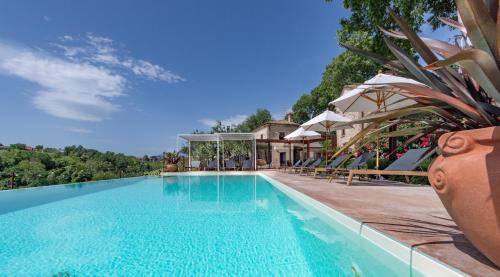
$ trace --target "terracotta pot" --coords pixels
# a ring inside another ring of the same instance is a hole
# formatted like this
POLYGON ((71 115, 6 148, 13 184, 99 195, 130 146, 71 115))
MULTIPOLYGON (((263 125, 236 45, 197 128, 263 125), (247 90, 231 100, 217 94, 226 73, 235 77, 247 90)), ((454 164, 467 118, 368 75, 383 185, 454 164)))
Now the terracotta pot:
POLYGON ((178 170, 178 166, 175 164, 167 164, 165 167, 165 172, 177 172, 178 170))
POLYGON ((488 128, 448 133, 441 136, 439 140, 439 147, 442 154, 434 161, 429 170, 429 180, 432 186, 439 196, 448 212, 455 222, 471 243, 495 264, 500 267, 500 127, 492 127, 488 128))

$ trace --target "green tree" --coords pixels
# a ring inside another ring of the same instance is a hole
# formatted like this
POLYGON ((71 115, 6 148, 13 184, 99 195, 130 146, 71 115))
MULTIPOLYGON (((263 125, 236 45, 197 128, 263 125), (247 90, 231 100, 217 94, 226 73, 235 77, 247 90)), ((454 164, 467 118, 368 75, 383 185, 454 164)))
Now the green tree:
POLYGON ((257 111, 253 114, 246 118, 245 121, 240 124, 236 129, 239 132, 250 132, 254 130, 256 128, 272 120, 272 116, 270 112, 266 109, 257 109, 257 111))
MULTIPOLYGON (((435 29, 444 25, 439 21, 439 17, 456 17, 454 0, 431 1, 420 0, 343 0, 344 7, 351 11, 350 17, 340 19, 341 27, 337 34, 338 41, 362 49, 389 55, 390 52, 383 40, 382 34, 378 28, 379 26, 388 29, 398 29, 398 27, 388 14, 386 9, 391 8, 403 16, 415 30, 419 30, 422 25, 427 22, 435 29)), ((302 95, 292 107, 294 122, 303 123, 328 108, 328 103, 340 96, 342 90, 345 85, 360 83, 376 74, 381 67, 363 57, 348 52, 343 52, 332 60, 326 67, 319 85, 306 94, 302 95)), ((399 40, 398 45, 413 54, 410 45, 407 41, 399 40)), ((333 0, 325 0, 329 3, 333 0)))

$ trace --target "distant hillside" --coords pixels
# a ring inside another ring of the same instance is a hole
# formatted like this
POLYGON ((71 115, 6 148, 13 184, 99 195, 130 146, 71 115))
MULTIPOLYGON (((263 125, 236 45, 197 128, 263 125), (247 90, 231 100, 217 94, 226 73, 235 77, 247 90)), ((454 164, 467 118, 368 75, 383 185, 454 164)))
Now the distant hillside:
POLYGON ((141 159, 132 156, 128 156, 111 152, 102 152, 91 149, 87 149, 81 146, 68 146, 61 150, 52 148, 45 148, 42 146, 30 147, 24 144, 15 144, 8 146, 0 145, 0 189, 5 189, 10 188, 10 183, 13 173, 15 174, 14 181, 14 187, 28 187, 98 180, 126 177, 140 176, 149 171, 161 169, 163 165, 161 161, 155 160, 151 160, 146 156, 141 159))

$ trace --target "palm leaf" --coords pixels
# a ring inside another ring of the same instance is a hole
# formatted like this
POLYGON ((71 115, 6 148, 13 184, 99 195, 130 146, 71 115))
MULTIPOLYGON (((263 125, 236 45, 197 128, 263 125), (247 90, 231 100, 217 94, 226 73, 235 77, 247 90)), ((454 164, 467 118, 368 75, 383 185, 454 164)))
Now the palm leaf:
POLYGON ((464 25, 468 32, 467 34, 474 46, 485 51, 493 56, 495 55, 496 43, 496 28, 495 23, 491 16, 487 16, 489 13, 488 9, 483 1, 477 0, 455 0, 456 4, 464 25))
POLYGON ((411 98, 417 96, 415 97, 419 97, 426 98, 443 102, 453 107, 474 119, 479 122, 485 122, 480 113, 473 107, 459 99, 442 93, 433 89, 425 87, 419 85, 404 83, 394 83, 390 86, 401 89, 401 91, 395 93, 398 93, 404 95, 411 98))
POLYGON ((468 72, 479 84, 486 92, 491 97, 498 103, 500 103, 500 72, 493 57, 483 50, 477 49, 466 49, 447 59, 438 61, 425 67, 426 68, 431 70, 456 63, 465 68, 468 72))
POLYGON ((439 16, 439 20, 445 24, 451 27, 457 28, 458 29, 465 35, 467 35, 467 30, 464 25, 460 22, 448 18, 440 17, 439 16))
POLYGON ((399 73, 406 74, 405 69, 398 61, 393 61, 389 59, 382 55, 354 47, 350 45, 342 43, 340 43, 341 46, 352 52, 369 59, 379 64, 383 65, 389 69, 399 73))
MULTIPOLYGON (((439 40, 432 39, 424 37, 420 37, 423 42, 431 49, 439 54, 444 57, 447 58, 456 54, 461 51, 461 48, 455 45, 450 44, 446 42, 439 40)), ((408 39, 406 35, 400 32, 395 31, 391 30, 389 31, 379 27, 379 28, 385 35, 401 39, 408 39)))
POLYGON ((384 37, 384 40, 390 50, 398 59, 403 65, 413 76, 413 78, 437 90, 440 90, 444 92, 450 91, 447 87, 433 75, 421 69, 421 67, 414 59, 409 56, 391 41, 388 38, 384 37))

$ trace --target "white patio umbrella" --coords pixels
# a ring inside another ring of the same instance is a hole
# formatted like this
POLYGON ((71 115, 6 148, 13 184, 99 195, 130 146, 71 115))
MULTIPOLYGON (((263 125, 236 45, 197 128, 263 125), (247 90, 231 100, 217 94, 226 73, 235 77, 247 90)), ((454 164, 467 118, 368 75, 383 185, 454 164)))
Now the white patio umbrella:
MULTIPOLYGON (((414 80, 402 77, 381 73, 380 73, 353 89, 345 93, 340 97, 329 103, 331 105, 335 105, 336 108, 343 112, 367 112, 371 113, 376 112, 385 112, 410 106, 416 104, 417 102, 395 92, 395 88, 391 88, 390 84, 401 83, 409 83, 426 87, 424 84, 414 80)), ((379 169, 379 142, 377 138, 376 161, 376 168, 379 169)))
MULTIPOLYGON (((308 121, 301 125, 305 130, 311 131, 326 132, 327 139, 331 131, 335 129, 335 125, 339 123, 343 123, 350 122, 351 119, 335 113, 331 111, 327 110, 326 111, 308 121)), ((328 164, 328 159, 327 154, 325 148, 325 153, 326 161, 328 164)))
POLYGON ((318 132, 314 131, 305 130, 303 127, 300 127, 294 131, 286 136, 284 138, 288 140, 297 139, 299 139, 303 141, 303 144, 305 144, 305 140, 309 140, 315 138, 317 138, 321 136, 318 132))
POLYGON ((333 105, 342 112, 365 112, 388 111, 397 109, 413 105, 417 103, 413 100, 402 95, 395 93, 395 89, 390 87, 391 84, 400 83, 408 83, 425 86, 425 85, 412 79, 381 73, 380 73, 353 89, 345 93, 328 104, 333 105))
POLYGON ((283 138, 290 140, 299 138, 300 140, 309 139, 313 137, 319 137, 320 135, 318 132, 314 131, 306 130, 302 127, 299 127, 299 128, 283 138))

